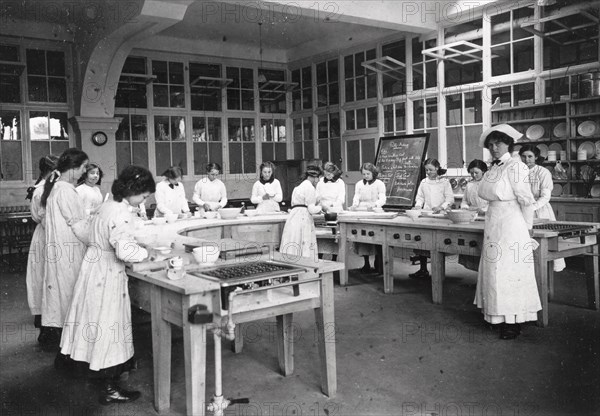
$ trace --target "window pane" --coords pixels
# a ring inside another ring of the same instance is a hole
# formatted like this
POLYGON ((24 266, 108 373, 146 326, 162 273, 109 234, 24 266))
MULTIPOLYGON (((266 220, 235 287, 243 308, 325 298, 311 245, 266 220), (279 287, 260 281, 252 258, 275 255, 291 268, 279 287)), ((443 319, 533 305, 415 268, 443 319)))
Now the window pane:
POLYGON ((19 62, 19 50, 18 46, 8 45, 1 45, 0 43, 0 60, 15 62, 19 62))
POLYGON ((128 57, 125 62, 123 68, 122 73, 146 74, 146 59, 143 57, 128 57))
POLYGON ((426 127, 429 128, 438 126, 438 120, 437 99, 426 99, 426 127))
POLYGON ((132 134, 131 141, 148 141, 147 123, 147 119, 145 115, 132 115, 131 118, 132 129, 132 134))
POLYGON ((67 113, 50 112, 50 134, 51 140, 68 140, 68 122, 67 113))
POLYGON ((168 93, 168 85, 156 85, 156 83, 153 87, 153 103, 155 107, 168 107, 169 101, 168 103, 169 98, 168 93))
POLYGON ((514 72, 520 72, 534 69, 534 43, 533 39, 517 42, 513 45, 514 53, 514 72))
POLYGON ((17 180, 23 180, 22 150, 22 145, 20 141, 8 141, 2 140, 0 143, 0 151, 1 155, 0 164, 1 162, 0 168, 3 176, 1 179, 6 181, 17 180))
POLYGON ((368 162, 373 163, 375 162, 375 139, 366 139, 360 141, 361 145, 361 149, 362 163, 368 162))
POLYGON ((340 137, 340 132, 341 128, 340 123, 340 117, 338 112, 334 113, 330 113, 330 119, 329 123, 330 127, 329 138, 335 137, 340 137))
POLYGON ((192 117, 192 142, 206 142, 207 138, 205 122, 205 117, 192 117))
POLYGON ((202 175, 206 173, 206 167, 209 162, 208 147, 207 143, 194 142, 193 145, 193 152, 194 174, 197 175, 202 175))
POLYGON ((425 127, 424 122, 424 109, 423 100, 418 100, 413 102, 413 108, 414 128, 417 129, 422 129, 425 127))
POLYGON ((156 160, 156 174, 160 175, 167 169, 171 166, 171 157, 170 142, 155 142, 156 160))
POLYGON ((465 163, 468 167, 468 163, 475 159, 482 159, 483 155, 483 149, 478 145, 479 137, 482 132, 482 126, 481 125, 477 126, 465 126, 465 150, 466 152, 465 163))
POLYGON ((242 161, 242 144, 238 143, 230 142, 229 145, 229 160, 230 164, 229 169, 230 173, 234 174, 243 172, 242 161))
POLYGON ((356 129, 355 124, 355 111, 353 110, 348 110, 350 111, 346 111, 346 130, 354 130, 356 129))
POLYGON ((50 140, 49 131, 49 126, 48 113, 44 112, 30 112, 29 126, 30 130, 30 140, 34 141, 37 140, 50 140))
POLYGON ((243 171, 245 173, 251 173, 256 172, 257 168, 255 154, 256 156, 256 150, 255 152, 256 147, 255 143, 244 143, 243 148, 243 162, 244 166, 243 171))
POLYGON ((155 136, 155 141, 170 141, 169 120, 169 116, 154 116, 155 136))
POLYGON ((60 51, 47 51, 47 74, 55 76, 65 76, 65 62, 64 53, 60 51))
POLYGON ((319 85, 326 84, 327 82, 327 66, 326 62, 324 62, 316 64, 316 84, 319 85))
POLYGON ((341 141, 341 139, 337 138, 339 139, 329 139, 331 156, 329 160, 335 163, 341 168, 342 164, 341 141))
POLYGON ((393 125, 394 121, 393 114, 393 105, 385 105, 384 108, 384 122, 383 131, 387 133, 388 132, 392 132, 394 131, 394 127, 393 125))
POLYGON ((472 93, 464 93, 465 101, 465 117, 464 124, 482 123, 482 111, 481 92, 477 91, 472 93))
POLYGON ((64 103, 67 102, 66 91, 66 82, 64 78, 48 78, 48 96, 49 94, 48 102, 60 102, 64 103))
POLYGON ((361 163, 360 158, 360 141, 356 140, 352 141, 346 141, 346 151, 347 171, 359 171, 361 163))
POLYGON ((334 59, 327 62, 328 72, 328 81, 329 83, 333 82, 337 82, 339 78, 338 71, 338 63, 337 59, 334 59))
POLYGON ((183 108, 185 105, 185 101, 184 86, 169 86, 170 94, 170 107, 177 108, 183 108))
POLYGON ((328 88, 329 96, 329 103, 330 105, 334 105, 339 103, 339 84, 337 82, 329 84, 328 88))
POLYGON ((28 75, 46 75, 45 51, 41 50, 35 50, 27 49, 26 53, 27 71, 28 75))
POLYGON ((330 160, 329 155, 329 151, 328 144, 329 144, 328 140, 319 140, 318 143, 319 153, 319 157, 320 159, 325 161, 330 160))
POLYGON ((356 128, 358 129, 362 129, 366 128, 366 118, 365 109, 357 109, 356 112, 356 128))
POLYGON ((405 104, 403 103, 398 103, 400 104, 396 104, 395 121, 396 119, 396 131, 405 131, 406 129, 406 114, 405 104))
POLYGON ((174 142, 172 145, 172 166, 178 166, 182 168, 184 175, 187 174, 187 150, 186 143, 174 142))
POLYGON ((323 115, 319 115, 318 118, 318 138, 320 139, 324 139, 328 138, 329 130, 328 126, 328 122, 329 118, 327 114, 323 115))
POLYGON ((169 62, 169 83, 172 84, 177 84, 181 85, 184 83, 183 72, 183 63, 179 62, 169 62))
MULTIPOLYGON (((229 118, 228 121, 228 140, 231 142, 242 141, 241 121, 240 119, 236 118, 229 118)), ((231 151, 231 146, 230 149, 231 151)))
POLYGON ((47 97, 46 78, 37 76, 28 76, 28 81, 29 101, 39 101, 44 102, 48 101, 47 97))
POLYGON ((128 141, 123 142, 119 141, 116 144, 116 158, 117 172, 121 172, 123 169, 131 164, 132 155, 131 148, 131 143, 128 141))
POLYGON ((462 124, 462 106, 461 97, 460 93, 455 95, 450 95, 446 97, 447 114, 446 117, 447 125, 458 125, 462 124))
POLYGON ((149 166, 148 143, 140 142, 131 142, 132 156, 132 164, 144 167, 148 170, 149 166))
MULTIPOLYGON (((121 117, 121 121, 117 130, 115 136, 116 141, 130 141, 130 131, 129 116, 127 115, 115 114, 115 118, 121 117)), ((119 157, 118 151, 117 156, 119 157)))
POLYGON ((21 141, 20 128, 20 113, 17 111, 6 111, 2 110, 0 113, 0 141, 21 141))
POLYGON ((315 157, 314 152, 314 146, 313 142, 305 141, 303 143, 304 154, 303 157, 305 159, 312 159, 315 157))
POLYGON ((152 61, 152 74, 156 76, 157 77, 155 81, 155 83, 159 83, 166 84, 168 83, 168 77, 167 62, 163 61, 152 61))
POLYGON ((12 75, 2 74, 2 69, 0 66, 0 102, 9 103, 18 103, 21 101, 20 86, 20 78, 16 75, 12 75))
POLYGON ((242 136, 243 141, 255 141, 255 136, 254 119, 248 119, 244 118, 243 120, 242 118, 243 134, 243 138, 242 136))
POLYGON ((295 118, 297 119, 293 119, 293 129, 294 131, 293 136, 293 140, 296 141, 300 141, 303 139, 302 128, 302 119, 300 118, 295 118))
POLYGON ((448 168, 459 168, 463 167, 464 162, 463 153, 462 127, 454 127, 452 128, 447 128, 447 152, 448 168))
POLYGON ((313 138, 312 121, 312 117, 307 117, 303 118, 304 122, 304 127, 303 136, 304 140, 312 140, 313 138))
MULTIPOLYGON (((519 84, 514 86, 514 93, 515 101, 514 105, 523 105, 534 104, 535 90, 535 83, 527 83, 525 84, 519 84)), ((568 91, 568 85, 566 90, 568 91)), ((568 98, 568 92, 566 94, 568 98)))

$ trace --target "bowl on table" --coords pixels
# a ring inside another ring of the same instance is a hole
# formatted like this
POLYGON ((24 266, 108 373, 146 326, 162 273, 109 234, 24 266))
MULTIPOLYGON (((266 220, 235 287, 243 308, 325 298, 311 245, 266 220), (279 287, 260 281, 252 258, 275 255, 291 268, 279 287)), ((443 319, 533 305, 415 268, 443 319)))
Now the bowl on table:
POLYGON ((215 263, 219 257, 220 253, 219 247, 217 243, 206 243, 193 249, 192 253, 197 263, 203 265, 211 265, 215 263))
POLYGON ((152 223, 156 225, 164 225, 166 222, 166 218, 164 217, 155 217, 152 219, 152 223))
POLYGON ((406 215, 414 221, 415 220, 421 215, 421 210, 407 210, 406 213, 406 215))
POLYGON ((221 219, 236 219, 239 214, 241 210, 241 208, 222 208, 218 210, 219 216, 220 214, 221 219))
POLYGON ((245 212, 246 216, 249 217, 253 217, 258 215, 259 213, 259 211, 255 209, 251 209, 253 210, 246 209, 245 212))
POLYGON ((172 249, 171 247, 167 246, 158 246, 152 248, 158 253, 162 255, 167 255, 171 253, 172 249))
POLYGON ((205 211, 203 215, 205 219, 213 219, 217 218, 217 212, 213 211, 205 211))
POLYGON ((448 210, 447 213, 448 218, 455 224, 466 224, 471 222, 475 219, 477 215, 477 211, 465 210, 448 210))
POLYGON ((171 224, 177 221, 178 217, 178 214, 171 213, 173 214, 166 214, 165 217, 167 223, 171 224))

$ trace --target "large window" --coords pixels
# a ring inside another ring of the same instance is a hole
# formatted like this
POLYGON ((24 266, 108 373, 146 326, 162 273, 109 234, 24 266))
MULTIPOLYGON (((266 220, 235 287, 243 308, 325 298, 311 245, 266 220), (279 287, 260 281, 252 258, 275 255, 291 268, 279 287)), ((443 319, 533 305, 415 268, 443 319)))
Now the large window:
POLYGON ((338 59, 333 59, 328 61, 319 63, 316 66, 316 76, 317 98, 317 107, 325 107, 331 105, 335 105, 339 104, 339 86, 338 63, 338 59))
POLYGON ((147 83, 149 79, 146 75, 146 59, 143 57, 128 57, 125 62, 119 82, 115 102, 115 107, 128 108, 147 108, 147 83))
MULTIPOLYGON (((398 95, 402 95, 406 93, 406 72, 404 66, 393 70, 383 72, 382 77, 382 85, 383 97, 390 97, 398 95)), ((406 60, 406 51, 405 40, 390 43, 382 46, 382 57, 389 57, 404 64, 406 60)))
POLYGON ((372 106, 373 107, 355 109, 346 111, 346 130, 350 131, 377 127, 377 106, 372 106))
POLYGON ((17 103, 21 102, 21 98, 20 75, 23 67, 20 63, 19 50, 19 46, 9 45, 4 45, 0 44, 0 67, 0 102, 7 103, 17 103))
POLYGON ((149 168, 148 145, 148 128, 146 115, 116 114, 115 117, 121 117, 121 121, 118 129, 116 133, 116 149, 117 173, 122 171, 125 167, 132 164, 149 168))
POLYGON ((319 158, 325 161, 331 161, 341 167, 342 160, 341 145, 340 122, 340 117, 339 112, 334 112, 328 114, 318 115, 318 136, 319 158))
POLYGON ((306 110, 312 108, 312 82, 311 65, 303 68, 294 70, 292 72, 292 82, 297 84, 292 93, 292 110, 295 111, 306 110))
MULTIPOLYGON (((482 61, 477 58, 472 58, 469 56, 462 56, 458 62, 449 60, 445 61, 445 87, 474 83, 482 81, 482 61)), ((446 38, 444 43, 449 44, 454 42, 457 36, 461 36, 461 40, 468 40, 470 43, 481 46, 483 42, 482 35, 482 19, 480 18, 475 20, 455 26, 446 29, 445 34, 446 38)))
POLYGON ((217 163, 223 167, 223 159, 221 133, 221 118, 217 117, 192 117, 192 133, 193 149, 194 171, 194 175, 202 175, 206 173, 206 168, 209 163, 217 163))
MULTIPOLYGON (((59 155, 69 147, 68 120, 67 113, 58 112, 36 111, 31 111, 29 114, 29 132, 31 143, 31 166, 37 168, 39 159, 49 154, 59 155)), ((37 172, 31 176, 37 178, 37 172)))
POLYGON ((479 137, 482 132, 482 100, 481 91, 476 91, 467 93, 455 94, 446 96, 446 120, 447 124, 446 133, 447 168, 464 168, 474 159, 482 159, 482 150, 479 146, 478 141, 479 137))
POLYGON ((413 113, 414 133, 416 134, 425 132, 430 134, 428 145, 427 154, 427 158, 438 158, 438 113, 437 98, 430 98, 428 99, 421 99, 413 101, 413 113))
POLYGON ((406 105, 403 101, 398 103, 390 104, 384 106, 384 126, 383 128, 384 134, 390 135, 404 133, 406 132, 406 105))
POLYGON ((204 64, 191 62, 189 65, 189 78, 191 98, 191 109, 203 111, 221 111, 222 107, 221 103, 222 99, 221 66, 216 64, 204 64))
POLYGON ((183 170, 184 174, 187 174, 186 126, 184 117, 176 116, 154 116, 155 151, 156 153, 156 174, 160 175, 167 169, 172 166, 180 166, 183 170))
POLYGON ((294 157, 297 159, 311 159, 315 156, 313 139, 312 116, 293 118, 293 125, 294 157))
POLYGON ((253 111, 255 110, 254 99, 254 79, 253 70, 249 68, 227 67, 225 76, 233 81, 227 88, 227 109, 232 110, 248 110, 253 111))
POLYGON ((153 86, 153 103, 154 107, 185 108, 184 79, 183 63, 179 62, 172 62, 152 60, 152 72, 156 77, 153 86))
POLYGON ((262 161, 282 160, 287 160, 286 149, 286 119, 261 119, 261 126, 262 152, 262 161))
POLYGON ((229 172, 234 174, 243 173, 252 173, 256 172, 256 142, 254 120, 253 118, 228 118, 229 172))
POLYGON ((259 89, 260 113, 277 113, 286 114, 286 94, 285 71, 279 70, 259 69, 258 85, 259 89))
POLYGON ((22 138, 20 114, 19 111, 14 111, 0 110, 0 167, 1 179, 7 181, 23 179, 22 152, 22 138))
POLYGON ((377 80, 376 73, 363 67, 362 64, 364 61, 371 60, 376 58, 376 49, 371 49, 366 51, 360 52, 350 55, 344 57, 345 96, 345 102, 352 102, 377 97, 377 80))
POLYGON ((435 87, 437 86, 437 60, 429 56, 422 55, 422 51, 436 46, 437 42, 436 39, 432 39, 421 41, 420 38, 412 38, 412 45, 413 84, 412 89, 417 90, 435 87))
POLYGON ((26 53, 27 65, 27 78, 29 101, 34 102, 42 102, 67 103, 67 96, 65 66, 65 57, 64 52, 32 49, 28 49, 26 53))
POLYGON ((532 34, 520 28, 521 24, 533 19, 533 8, 529 7, 525 7, 496 15, 491 17, 491 28, 492 32, 491 43, 492 47, 491 51, 492 55, 492 76, 502 75, 520 72, 534 69, 534 40, 532 34))

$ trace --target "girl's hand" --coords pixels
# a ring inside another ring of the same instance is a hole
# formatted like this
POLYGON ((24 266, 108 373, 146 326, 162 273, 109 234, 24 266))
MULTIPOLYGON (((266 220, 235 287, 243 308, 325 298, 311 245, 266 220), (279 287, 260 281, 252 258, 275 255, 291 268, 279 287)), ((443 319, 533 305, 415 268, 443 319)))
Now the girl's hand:
POLYGON ((442 211, 443 209, 442 210, 441 206, 436 206, 438 207, 433 207, 432 210, 434 214, 436 214, 442 211))
POLYGON ((269 194, 265 193, 262 198, 264 200, 269 200, 270 198, 269 194))
POLYGON ((204 210, 207 211, 211 211, 211 206, 207 203, 206 202, 203 206, 204 210))

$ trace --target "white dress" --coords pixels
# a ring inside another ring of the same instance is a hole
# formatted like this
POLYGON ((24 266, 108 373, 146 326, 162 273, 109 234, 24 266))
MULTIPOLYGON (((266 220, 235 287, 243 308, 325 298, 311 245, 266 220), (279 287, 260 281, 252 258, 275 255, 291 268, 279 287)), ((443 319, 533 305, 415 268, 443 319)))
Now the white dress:
MULTIPOLYGON (((545 168, 536 164, 530 171, 529 178, 531 190, 536 201, 533 205, 535 210, 534 213, 534 218, 547 219, 551 221, 557 221, 553 210, 549 202, 551 198, 551 193, 554 186, 551 173, 545 168)), ((557 259, 553 261, 553 269, 558 272, 564 270, 566 266, 564 259, 557 259)))
POLYGON ((283 194, 280 181, 274 178, 273 181, 264 183, 259 180, 254 183, 250 200, 253 204, 257 205, 257 210, 260 212, 279 212, 280 208, 279 204, 283 199, 283 194), (272 197, 265 201, 262 197, 267 193, 272 197))
POLYGON ((451 185, 447 178, 441 178, 439 177, 434 180, 425 177, 420 183, 415 200, 415 207, 422 208, 426 210, 429 210, 439 206, 443 209, 445 209, 453 204, 454 200, 454 194, 451 185))
POLYGON ((292 193, 291 204, 292 209, 286 221, 283 231, 279 251, 283 254, 285 258, 291 261, 300 257, 307 257, 317 261, 318 259, 316 234, 313 219, 311 215, 320 212, 321 208, 316 205, 316 192, 315 188, 310 181, 304 180, 301 184, 296 187, 292 193))
POLYGON ((91 241, 86 253, 73 294, 73 300, 66 319, 61 340, 61 353, 70 356, 73 360, 87 362, 91 370, 95 371, 124 363, 132 357, 134 352, 132 334, 130 297, 128 291, 128 280, 124 262, 139 262, 148 256, 147 251, 136 243, 131 233, 135 217, 130 211, 128 201, 118 202, 112 200, 103 204, 92 222, 91 241))
MULTIPOLYGON (((367 208, 380 208, 386 203, 386 192, 385 185, 381 180, 377 179, 370 183, 363 180, 356 183, 352 206, 360 209, 367 208)), ((373 255, 377 254, 376 246, 371 244, 363 243, 353 243, 352 248, 358 255, 363 256, 373 255)))
POLYGON ((541 307, 535 276, 533 257, 533 246, 528 230, 532 225, 534 199, 527 181, 529 170, 525 164, 506 153, 500 159, 501 164, 492 166, 485 174, 479 187, 479 196, 489 202, 489 207, 486 213, 483 244, 479 269, 476 293, 474 303, 482 310, 485 320, 493 324, 505 322, 510 324, 537 320, 537 313, 541 307))
POLYGON ((164 180, 156 184, 156 190, 155 195, 156 205, 155 216, 162 217, 168 214, 179 214, 189 212, 189 208, 185 193, 184 185, 180 183, 176 186, 170 187, 168 180, 164 180))
POLYGON ((329 181, 325 182, 324 178, 321 178, 317 184, 316 188, 317 198, 319 205, 328 211, 334 212, 338 212, 342 211, 346 196, 346 187, 344 182, 340 177, 335 181, 329 181))
POLYGON ((50 327, 62 327, 70 305, 73 291, 89 240, 89 223, 79 196, 74 186, 66 181, 57 181, 54 186, 47 200, 45 222, 46 249, 44 253, 45 262, 44 279, 44 289, 42 297, 42 325, 50 327))
POLYGON ((27 294, 28 304, 32 315, 41 315, 44 272, 45 269, 44 264, 45 233, 44 224, 45 208, 41 206, 41 198, 44 188, 45 180, 41 180, 35 187, 30 206, 31 215, 33 219, 37 224, 33 234, 28 255, 26 278, 27 294))
POLYGON ((99 207, 102 204, 103 200, 102 194, 98 186, 89 186, 84 183, 76 187, 76 189, 82 201, 86 214, 94 213, 99 207))
POLYGON ((215 179, 212 181, 206 177, 201 179, 195 184, 193 196, 193 200, 200 208, 206 203, 208 203, 213 211, 226 206, 228 202, 226 188, 223 182, 219 179, 215 179))
POLYGON ((461 209, 476 208, 481 210, 485 212, 487 210, 489 203, 478 195, 478 190, 481 183, 481 180, 478 181, 472 180, 468 182, 464 192, 460 207, 461 209))

